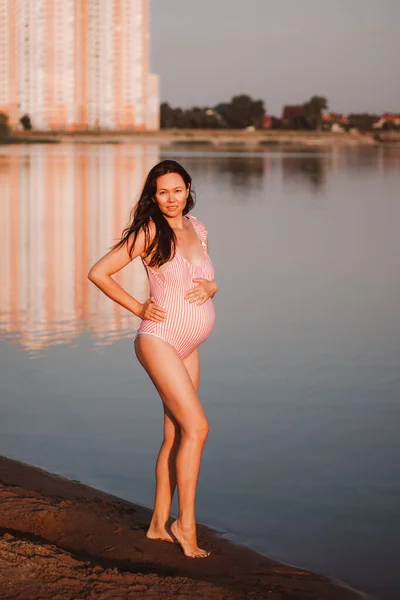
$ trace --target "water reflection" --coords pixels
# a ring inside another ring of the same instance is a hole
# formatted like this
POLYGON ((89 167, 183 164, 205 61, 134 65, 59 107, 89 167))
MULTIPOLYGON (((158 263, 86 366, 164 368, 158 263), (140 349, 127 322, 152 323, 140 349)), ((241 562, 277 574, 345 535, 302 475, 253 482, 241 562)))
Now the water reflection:
MULTIPOLYGON (((10 147, 0 152, 1 226, 3 245, 0 261, 2 272, 1 284, 2 328, 5 337, 19 343, 28 351, 41 351, 45 346, 74 341, 83 329, 90 329, 97 345, 112 343, 115 339, 129 336, 137 326, 136 318, 100 293, 86 277, 89 268, 119 237, 148 170, 158 161, 158 148, 147 146, 82 146, 64 145, 56 148, 46 146, 10 147)), ((147 294, 147 280, 142 266, 137 259, 115 276, 116 280, 131 293, 141 299, 147 294)))
MULTIPOLYGON (((258 190, 262 188, 264 176, 269 167, 269 158, 266 153, 236 152, 227 152, 209 151, 197 152, 190 149, 182 147, 180 151, 163 148, 162 153, 162 158, 174 158, 182 161, 185 166, 195 178, 194 184, 201 178, 210 176, 215 177, 216 172, 223 181, 234 188, 242 190, 250 186, 258 190)), ((254 200, 249 193, 245 196, 249 200, 254 200)))
POLYGON ((337 153, 338 159, 340 156, 341 166, 345 165, 350 169, 362 170, 368 172, 372 169, 381 173, 400 172, 400 144, 386 145, 382 145, 366 147, 355 146, 337 153))
MULTIPOLYGON (((251 189, 258 191, 262 189, 267 175, 274 163, 278 162, 282 164, 283 176, 284 181, 289 184, 297 178, 304 178, 316 191, 325 183, 326 167, 331 164, 331 151, 317 152, 313 149, 299 150, 295 152, 292 150, 239 153, 213 152, 194 152, 184 148, 179 152, 162 150, 165 158, 175 157, 179 160, 184 160, 186 165, 198 177, 209 175, 215 176, 215 171, 229 185, 236 190, 246 191, 251 189)), ((256 195, 246 193, 242 198, 247 201, 254 201, 256 195)))
MULTIPOLYGON (((230 184, 235 187, 244 188, 252 187, 261 188, 264 173, 267 169, 268 165, 268 159, 265 157, 251 157, 247 158, 230 156, 216 162, 216 165, 219 173, 226 178, 228 178, 230 184)), ((251 194, 246 194, 243 198, 251 199, 251 194)))
POLYGON ((305 154, 304 156, 300 156, 287 158, 282 161, 283 176, 285 181, 289 182, 293 179, 297 179, 299 177, 306 179, 306 181, 310 183, 312 188, 316 191, 325 184, 326 174, 326 158, 315 154, 305 154))
MULTIPOLYGON (((50 344, 75 343, 82 331, 89 329, 97 347, 131 335, 138 325, 138 319, 103 295, 86 277, 88 269, 118 239, 148 171, 160 158, 159 146, 145 145, 72 145, 65 144, 57 146, 21 146, 0 148, 1 229, 3 245, 0 261, 2 271, 0 296, 2 309, 1 328, 5 337, 33 353, 38 352, 50 344)), ((263 203, 271 186, 278 195, 281 175, 284 186, 293 185, 296 194, 307 184, 316 192, 324 190, 328 174, 336 176, 341 171, 358 169, 375 164, 369 172, 389 175, 400 170, 400 148, 380 146, 371 148, 334 149, 323 152, 286 152, 230 153, 181 151, 175 155, 193 175, 195 184, 201 184, 206 194, 214 195, 216 182, 218 195, 224 189, 230 190, 226 200, 231 204, 250 202, 263 203)), ((147 279, 140 261, 135 260, 114 277, 129 293, 143 300, 147 293, 147 279)), ((320 203, 324 194, 318 193, 311 196, 320 203)))

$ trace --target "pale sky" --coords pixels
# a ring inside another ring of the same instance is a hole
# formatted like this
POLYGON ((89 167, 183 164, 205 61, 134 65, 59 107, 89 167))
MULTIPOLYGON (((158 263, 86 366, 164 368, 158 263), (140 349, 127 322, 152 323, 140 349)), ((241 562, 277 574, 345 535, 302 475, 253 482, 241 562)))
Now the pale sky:
POLYGON ((160 75, 161 101, 185 108, 194 105, 211 106, 223 101, 229 101, 234 94, 247 93, 254 98, 265 100, 269 113, 280 117, 283 104, 303 103, 315 94, 328 97, 329 110, 337 112, 400 112, 400 0, 150 0, 150 58, 152 71, 160 75))

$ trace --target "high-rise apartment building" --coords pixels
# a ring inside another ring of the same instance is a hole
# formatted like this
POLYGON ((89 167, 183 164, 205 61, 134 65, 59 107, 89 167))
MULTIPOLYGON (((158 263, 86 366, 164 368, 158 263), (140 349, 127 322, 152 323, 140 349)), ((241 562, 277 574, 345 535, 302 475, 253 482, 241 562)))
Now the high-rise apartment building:
POLYGON ((158 76, 148 72, 148 0, 0 0, 0 111, 8 113, 11 126, 17 125, 21 116, 28 113, 34 127, 41 130, 80 130, 96 128, 107 129, 159 129, 159 101, 158 76))

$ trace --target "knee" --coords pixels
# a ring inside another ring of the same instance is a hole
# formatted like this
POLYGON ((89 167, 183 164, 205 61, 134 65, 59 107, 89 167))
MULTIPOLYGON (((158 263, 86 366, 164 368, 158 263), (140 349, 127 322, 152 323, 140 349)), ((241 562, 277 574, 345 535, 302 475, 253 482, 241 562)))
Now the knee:
POLYGON ((181 430, 181 435, 188 437, 197 441, 205 441, 209 433, 209 424, 206 418, 198 421, 191 423, 187 427, 183 426, 181 430))

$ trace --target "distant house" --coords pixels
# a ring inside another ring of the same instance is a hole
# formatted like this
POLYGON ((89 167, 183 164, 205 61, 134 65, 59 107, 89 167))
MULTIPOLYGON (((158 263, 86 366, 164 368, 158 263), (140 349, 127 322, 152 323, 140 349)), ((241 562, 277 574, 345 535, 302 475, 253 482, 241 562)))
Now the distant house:
POLYGON ((290 120, 305 116, 304 109, 302 105, 287 105, 283 107, 282 121, 287 121, 291 121, 290 120))
POLYGON ((331 124, 336 123, 342 125, 347 125, 349 122, 348 118, 344 115, 339 113, 329 112, 331 113, 323 113, 322 115, 322 119, 323 123, 327 124, 331 124))
POLYGON ((400 128, 400 114, 385 113, 371 126, 375 129, 396 129, 400 128))
POLYGON ((329 113, 322 113, 321 117, 322 119, 322 129, 327 130, 338 133, 346 131, 346 127, 349 123, 348 118, 344 115, 340 113, 331 112, 329 113))
POLYGON ((334 122, 330 124, 329 123, 328 128, 330 128, 330 131, 334 133, 342 133, 346 131, 346 130, 343 126, 336 122, 334 122))
POLYGON ((266 129, 271 129, 272 125, 272 117, 269 115, 264 115, 263 124, 263 128, 266 129))
POLYGON ((282 122, 284 127, 297 129, 306 127, 307 125, 304 108, 302 105, 286 105, 283 107, 282 118, 282 122))
POLYGON ((263 124, 263 128, 266 129, 275 129, 280 128, 282 124, 281 119, 271 115, 265 115, 264 117, 263 124))

